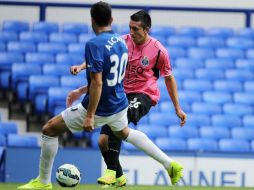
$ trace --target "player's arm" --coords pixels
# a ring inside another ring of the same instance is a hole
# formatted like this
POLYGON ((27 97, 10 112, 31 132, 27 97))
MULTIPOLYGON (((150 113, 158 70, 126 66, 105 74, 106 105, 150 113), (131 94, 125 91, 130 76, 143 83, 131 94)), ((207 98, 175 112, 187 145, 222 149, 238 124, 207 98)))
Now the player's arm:
POLYGON ((168 76, 165 76, 165 82, 167 89, 168 92, 174 106, 176 113, 181 120, 181 126, 183 126, 186 122, 186 121, 187 116, 186 115, 182 110, 180 106, 178 97, 177 84, 175 79, 173 75, 172 74, 168 76))
POLYGON ((86 118, 84 122, 84 126, 83 126, 86 131, 92 131, 94 127, 94 116, 100 99, 102 90, 102 83, 103 85, 102 78, 102 73, 100 72, 90 72, 91 84, 90 82, 89 91, 89 101, 87 109, 87 114, 86 118))
POLYGON ((81 71, 87 68, 86 62, 81 63, 83 64, 71 66, 70 70, 71 74, 76 75, 81 71))
POLYGON ((88 87, 87 86, 83 86, 77 89, 73 90, 70 92, 69 93, 66 98, 66 106, 69 107, 71 106, 73 102, 79 99, 83 94, 87 93, 88 89, 88 87))

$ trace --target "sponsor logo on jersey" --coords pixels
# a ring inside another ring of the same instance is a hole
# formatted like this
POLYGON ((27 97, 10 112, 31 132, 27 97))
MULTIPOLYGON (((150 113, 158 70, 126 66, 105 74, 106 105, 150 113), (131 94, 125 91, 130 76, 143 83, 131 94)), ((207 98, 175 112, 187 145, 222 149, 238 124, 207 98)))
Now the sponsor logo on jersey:
POLYGON ((149 61, 148 57, 144 56, 142 60, 141 59, 141 64, 144 66, 148 66, 149 65, 149 61))

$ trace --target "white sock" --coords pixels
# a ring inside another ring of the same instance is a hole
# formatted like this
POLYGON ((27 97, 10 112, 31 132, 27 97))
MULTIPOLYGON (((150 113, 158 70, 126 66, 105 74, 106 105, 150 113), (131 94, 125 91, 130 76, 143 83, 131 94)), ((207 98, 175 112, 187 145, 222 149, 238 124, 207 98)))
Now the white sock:
POLYGON ((130 130, 129 135, 126 139, 126 141, 132 144, 136 147, 144 152, 148 155, 153 158, 159 162, 167 169, 169 168, 170 164, 172 161, 173 160, 169 157, 156 146, 143 132, 137 130, 131 129, 130 130))
POLYGON ((44 135, 42 135, 41 141, 42 139, 41 151, 39 169, 39 178, 42 183, 47 184, 51 182, 51 176, 53 164, 55 157, 58 151, 58 137, 51 137, 44 135))

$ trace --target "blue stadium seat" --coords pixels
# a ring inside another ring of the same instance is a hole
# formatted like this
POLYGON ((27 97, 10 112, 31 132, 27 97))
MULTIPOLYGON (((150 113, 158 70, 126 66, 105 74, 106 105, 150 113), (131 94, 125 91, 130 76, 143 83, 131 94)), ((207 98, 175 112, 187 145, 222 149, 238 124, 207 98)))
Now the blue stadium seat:
POLYGON ((242 116, 246 115, 251 114, 253 113, 253 109, 251 105, 249 105, 238 103, 227 103, 223 105, 223 111, 226 115, 227 114, 234 116, 236 115, 237 116, 242 116))
POLYGON ((217 140, 225 138, 229 138, 231 137, 230 130, 227 128, 212 126, 202 126, 200 129, 200 137, 204 139, 210 139, 217 140))
POLYGON ((223 104, 225 103, 232 102, 232 97, 230 92, 223 92, 211 91, 207 91, 203 93, 203 98, 204 102, 213 103, 223 104))
POLYGON ((199 133, 197 128, 191 128, 185 127, 181 128, 180 126, 170 126, 168 129, 169 137, 172 138, 183 138, 181 139, 195 138, 199 136, 199 133))
POLYGON ((178 28, 177 33, 177 35, 184 36, 197 37, 203 36, 205 33, 204 29, 200 27, 189 26, 186 26, 178 28))
POLYGON ((254 139, 251 143, 251 149, 253 153, 254 151, 254 139))
POLYGON ((187 55, 186 52, 185 48, 183 48, 176 46, 177 47, 173 46, 166 46, 166 48, 171 59, 171 60, 174 59, 186 56, 187 55))
POLYGON ((63 44, 76 43, 77 41, 77 36, 75 34, 63 33, 51 33, 49 36, 49 41, 52 43, 65 43, 63 44))
POLYGON ((209 69, 205 68, 207 69, 196 69, 195 72, 195 78, 199 80, 208 80, 212 81, 222 79, 224 79, 224 72, 222 70, 218 69, 212 69, 214 68, 209 69))
POLYGON ((99 128, 94 130, 93 131, 91 134, 90 140, 91 146, 92 148, 99 149, 98 145, 98 141, 100 134, 100 129, 99 128))
POLYGON ((87 82, 85 78, 86 77, 70 76, 61 76, 60 81, 60 85, 63 87, 68 87, 73 89, 83 86, 87 84, 87 82))
POLYGON ((234 61, 232 59, 228 58, 210 58, 205 60, 205 67, 209 69, 230 69, 235 67, 234 61))
POLYGON ((228 139, 221 139, 219 142, 219 150, 222 152, 249 152, 250 150, 250 146, 249 142, 244 140, 228 139))
POLYGON ((48 41, 48 37, 47 34, 38 32, 21 32, 19 36, 20 40, 20 41, 29 42, 35 43, 46 42, 48 41))
POLYGON ((182 36, 176 35, 171 35, 173 36, 169 36, 167 40, 167 44, 170 46, 177 46, 181 47, 186 48, 193 46, 197 45, 196 44, 195 38, 193 37, 182 36))
POLYGON ((245 115, 243 118, 243 124, 245 128, 254 128, 254 116, 252 115, 245 115))
POLYGON ((148 125, 141 124, 137 125, 137 130, 144 132, 150 139, 155 139, 161 137, 168 137, 168 132, 166 127, 165 126, 155 125, 157 126, 149 125, 148 125))
POLYGON ((246 50, 252 48, 253 48, 254 44, 252 39, 245 38, 239 37, 231 37, 227 39, 226 42, 226 46, 230 48, 233 48, 246 50))
MULTIPOLYGON (((123 25, 120 25, 120 34, 125 35, 129 33, 130 31, 129 25, 125 24, 121 24, 123 25)), ((153 28, 154 28, 154 27, 153 26, 153 28)))
POLYGON ((149 124, 152 125, 159 125, 166 126, 170 125, 177 124, 180 122, 179 118, 174 114, 167 113, 163 112, 164 113, 153 113, 149 114, 149 124))
POLYGON ((5 49, 5 43, 0 41, 0 52, 4 51, 3 52, 6 50, 5 49))
POLYGON ((57 23, 53 22, 35 22, 34 24, 33 22, 32 31, 36 32, 47 33, 47 34, 55 32, 59 32, 59 27, 57 23))
POLYGON ((162 45, 166 46, 167 44, 167 38, 163 36, 159 35, 153 35, 152 37, 159 41, 162 45))
POLYGON ((158 108, 160 112, 162 112, 175 113, 175 110, 173 105, 171 101, 170 100, 168 101, 160 101, 158 105, 158 106, 155 107, 160 107, 158 108))
POLYGON ((221 105, 214 103, 197 102, 193 102, 193 104, 191 106, 192 112, 198 114, 212 115, 213 114, 221 114, 222 112, 221 105))
POLYGON ((193 113, 189 113, 188 116, 188 124, 194 126, 198 126, 198 127, 206 125, 210 125, 211 123, 210 116, 206 115, 197 114, 193 113))
POLYGON ((78 40, 79 43, 86 44, 86 42, 90 40, 91 38, 96 37, 92 34, 80 34, 78 40))
MULTIPOLYGON (((153 26, 150 32, 151 36, 163 36, 165 38, 170 37, 168 36, 174 35, 176 31, 174 27, 166 26, 157 25, 153 26)), ((124 31, 126 32, 122 34, 125 34, 129 33, 129 28, 128 26, 127 31, 124 31)))
POLYGON ((63 23, 62 27, 62 31, 65 33, 69 33, 78 35, 82 33, 82 34, 85 33, 87 34, 88 32, 88 25, 83 23, 79 23, 69 22, 67 23, 63 23))
POLYGON ((249 81, 254 79, 254 75, 252 71, 246 70, 241 70, 233 69, 229 69, 231 70, 226 70, 225 76, 227 80, 236 81, 244 82, 249 80, 249 81))
POLYGON ((186 151, 187 149, 186 141, 184 139, 172 138, 167 138, 163 137, 165 138, 157 138, 155 141, 155 143, 161 150, 166 151, 186 151))
POLYGON ((235 34, 239 37, 248 38, 252 39, 251 38, 253 39, 254 37, 254 32, 253 28, 242 28, 237 30, 237 34, 235 34))
POLYGON ((202 59, 213 58, 215 57, 215 53, 213 49, 212 48, 196 47, 191 47, 190 49, 189 47, 187 54, 189 58, 198 59, 202 59))
POLYGON ((232 128, 236 126, 240 126, 242 125, 242 121, 240 116, 236 116, 232 117, 232 115, 224 114, 216 114, 211 117, 211 121, 213 126, 219 126, 223 127, 232 128))
POLYGON ((193 69, 202 68, 204 65, 201 59, 189 58, 177 58, 176 60, 175 58, 175 63, 174 63, 176 67, 176 68, 181 69, 193 69))
POLYGON ((218 80, 214 81, 214 90, 220 92, 241 92, 243 90, 243 86, 241 82, 237 81, 223 80, 218 80))
POLYGON ((36 45, 34 43, 28 42, 10 42, 7 44, 7 48, 8 52, 26 53, 27 52, 35 52, 36 50, 36 45))
POLYGON ((10 134, 17 134, 18 130, 18 126, 16 122, 0 122, 0 134, 4 135, 6 137, 10 134))
POLYGON ((9 71, 10 70, 13 63, 16 62, 22 62, 24 59, 23 55, 21 54, 23 53, 9 52, 0 52, 0 71, 7 70, 9 71))
POLYGON ((122 145, 122 149, 128 151, 135 151, 136 152, 141 150, 138 149, 133 145, 132 144, 125 141, 123 141, 122 145))
POLYGON ((54 54, 61 53, 65 53, 67 50, 67 48, 65 44, 57 43, 39 43, 38 46, 38 52, 43 53, 50 53, 54 54))
POLYGON ((202 96, 200 92, 196 91, 183 90, 179 90, 178 93, 180 102, 183 103, 181 102, 185 103, 183 102, 189 103, 198 102, 202 100, 202 96))
POLYGON ((4 21, 3 22, 3 31, 19 32, 25 31, 29 31, 29 23, 25 21, 13 20, 6 20, 4 21))
POLYGON ((245 140, 250 141, 254 139, 254 128, 248 128, 238 127, 234 127, 236 128, 232 128, 231 132, 233 140, 234 139, 245 140))
POLYGON ((251 92, 249 93, 254 92, 254 81, 245 81, 244 84, 244 90, 247 92, 251 92))
POLYGON ((61 53, 56 55, 56 60, 57 64, 66 64, 70 66, 73 65, 75 65, 83 63, 84 59, 85 61, 84 54, 71 54, 65 53, 61 53))
POLYGON ((204 36, 206 37, 201 37, 197 38, 197 45, 198 47, 207 48, 215 48, 224 47, 225 45, 225 43, 224 38, 218 37, 208 37, 204 36))
POLYGON ((210 28, 206 30, 206 34, 204 35, 211 37, 217 37, 226 38, 230 37, 234 35, 234 30, 232 28, 228 27, 213 27, 211 28, 210 28))
POLYGON ((187 144, 188 150, 193 151, 203 152, 218 151, 218 146, 217 141, 212 139, 196 138, 191 138, 187 140, 187 144))
POLYGON ((245 53, 244 50, 240 49, 232 48, 220 48, 216 49, 216 57, 219 58, 223 58, 238 59, 243 58, 245 57, 245 53))
POLYGON ((72 43, 74 44, 69 44, 68 47, 68 52, 70 53, 81 54, 85 54, 85 44, 79 43, 72 43))
POLYGON ((70 72, 70 67, 68 65, 52 64, 44 64, 42 68, 43 72, 44 75, 53 76, 57 76, 59 77, 65 75, 71 75, 70 72))
POLYGON ((38 52, 34 53, 26 53, 25 59, 27 63, 36 63, 40 64, 49 63, 55 62, 55 58, 53 54, 49 53, 41 53, 38 52))
POLYGON ((254 94, 252 93, 247 92, 243 93, 237 92, 239 93, 234 93, 233 98, 234 96, 234 102, 239 103, 250 105, 254 105, 254 94))
POLYGON ((254 49, 248 49, 246 52, 246 58, 249 59, 254 59, 254 49))
POLYGON ((8 32, 0 31, 0 42, 4 42, 6 43, 12 41, 12 42, 17 41, 18 41, 18 34, 14 32, 8 32))
POLYGON ((194 79, 194 72, 190 72, 190 70, 186 68, 174 68, 173 71, 174 76, 177 81, 180 82, 186 79, 194 79))
MULTIPOLYGON (((7 142, 6 141, 6 137, 2 134, 0 132, 0 147, 5 147, 7 142)), ((3 154, 3 150, 0 150, 1 152, 0 153, 0 157, 2 152, 3 154)))
POLYGON ((254 71, 254 59, 237 59, 235 63, 237 69, 244 69, 254 71))
POLYGON ((26 135, 10 134, 9 136, 8 134, 7 142, 7 146, 10 147, 38 147, 38 140, 36 136, 26 135))
POLYGON ((192 91, 196 91, 200 92, 209 91, 213 89, 213 85, 211 81, 205 80, 185 79, 187 80, 184 80, 183 84, 183 88, 186 90, 192 91))

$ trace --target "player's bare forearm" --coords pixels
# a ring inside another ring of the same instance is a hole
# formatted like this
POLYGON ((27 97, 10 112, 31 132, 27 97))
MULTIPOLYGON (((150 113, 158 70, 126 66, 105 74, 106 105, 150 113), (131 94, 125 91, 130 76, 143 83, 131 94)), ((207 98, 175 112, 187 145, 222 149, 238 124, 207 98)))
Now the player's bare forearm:
POLYGON ((80 65, 77 65, 71 66, 70 70, 71 74, 76 75, 83 70, 87 68, 86 62, 84 62, 80 65))
POLYGON ((87 86, 83 86, 77 89, 79 91, 80 95, 82 95, 86 93, 87 93, 88 89, 88 87, 87 86))
POLYGON ((173 75, 169 75, 171 76, 166 76, 165 78, 165 82, 167 89, 169 95, 171 99, 176 111, 179 109, 181 109, 180 106, 178 98, 177 84, 175 79, 173 75))

